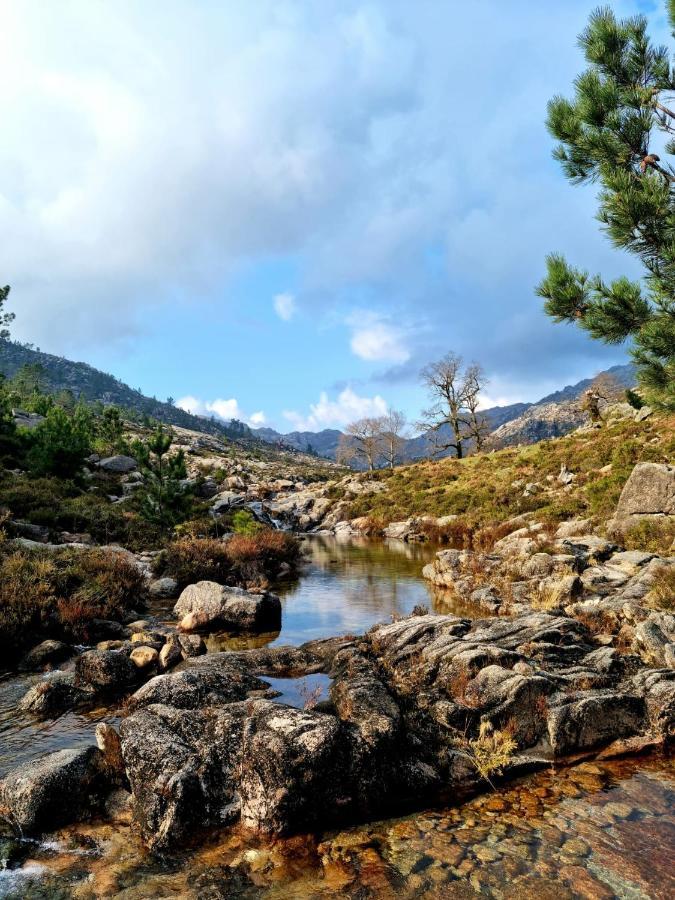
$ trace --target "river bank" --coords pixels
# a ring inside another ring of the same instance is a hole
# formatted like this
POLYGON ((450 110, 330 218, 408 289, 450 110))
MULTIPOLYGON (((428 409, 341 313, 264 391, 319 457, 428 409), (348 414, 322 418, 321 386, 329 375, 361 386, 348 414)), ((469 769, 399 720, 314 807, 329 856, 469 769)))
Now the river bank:
MULTIPOLYGON (((193 850, 177 844, 162 860, 148 855, 132 822, 126 794, 115 794, 119 809, 109 800, 102 816, 44 835, 48 845, 27 844, 16 851, 15 866, 0 889, 13 896, 112 896, 175 896, 198 897, 242 896, 326 896, 342 890, 349 896, 369 896, 433 896, 440 888, 468 896, 478 890, 502 897, 509 878, 545 891, 559 879, 557 873, 574 864, 576 881, 568 886, 570 896, 589 896, 578 891, 597 881, 597 896, 612 896, 615 860, 610 851, 616 828, 626 837, 638 832, 648 818, 663 836, 662 852, 672 853, 668 816, 653 823, 651 819, 672 800, 672 762, 667 758, 646 756, 636 760, 598 762, 602 771, 594 773, 586 762, 574 769, 556 767, 555 774, 543 772, 489 792, 461 806, 326 834, 320 830, 309 837, 257 837, 237 826, 203 836, 193 850), (551 817, 560 819, 556 828, 562 833, 584 818, 589 795, 602 802, 634 778, 646 793, 644 803, 612 824, 587 823, 582 827, 600 829, 587 850, 573 845, 563 851, 548 839, 555 833, 545 829, 551 817), (533 819, 523 839, 522 813, 533 819)), ((285 584, 280 591, 283 608, 281 634, 255 637, 259 646, 297 645, 327 633, 362 633, 379 620, 404 617, 421 604, 448 615, 447 594, 420 578, 421 568, 434 557, 435 547, 359 540, 343 542, 317 535, 305 541, 310 556, 298 581, 285 584)), ((298 708, 327 701, 330 683, 324 674, 291 679, 262 677, 278 695, 275 702, 298 708)), ((642 847, 627 896, 653 896, 642 847)), ((50 749, 72 745, 74 729, 67 716, 50 724, 50 749)), ((241 639, 222 633, 206 637, 218 651, 241 649, 241 639)), ((28 748, 25 723, 6 739, 28 748)), ((156 600, 157 622, 166 617, 168 601, 156 600)), ((121 710, 103 710, 102 719, 116 723, 121 710)), ((33 731, 35 753, 39 751, 39 729, 33 731)), ((78 720, 83 737, 87 720, 78 720)))

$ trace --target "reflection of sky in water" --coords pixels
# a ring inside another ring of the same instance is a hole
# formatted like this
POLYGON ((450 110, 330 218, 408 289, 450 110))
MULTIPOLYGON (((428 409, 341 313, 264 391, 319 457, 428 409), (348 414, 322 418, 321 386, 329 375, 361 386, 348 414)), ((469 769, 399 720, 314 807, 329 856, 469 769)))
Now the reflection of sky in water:
POLYGON ((307 559, 299 579, 277 590, 282 599, 283 608, 281 633, 274 644, 298 644, 311 639, 349 633, 362 633, 377 622, 388 621, 395 615, 406 615, 418 604, 433 606, 432 588, 421 577, 421 569, 426 562, 433 558, 434 550, 428 546, 360 539, 339 540, 324 536, 310 536, 303 543, 307 559))
POLYGON ((264 676, 264 681, 268 683, 273 690, 279 692, 279 696, 275 698, 277 702, 300 708, 312 708, 317 702, 326 701, 329 697, 331 679, 323 673, 317 673, 298 678, 279 678, 264 676))

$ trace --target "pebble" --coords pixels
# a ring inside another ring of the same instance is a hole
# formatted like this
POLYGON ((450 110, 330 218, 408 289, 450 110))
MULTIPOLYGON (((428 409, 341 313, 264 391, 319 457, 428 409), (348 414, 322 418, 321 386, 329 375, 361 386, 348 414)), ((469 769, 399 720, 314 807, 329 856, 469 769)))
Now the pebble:
POLYGON ((573 838, 566 841, 561 848, 562 853, 566 855, 579 856, 583 857, 588 855, 590 852, 590 847, 585 841, 579 838, 573 838))
POLYGON ((501 853, 497 850, 491 847, 483 845, 474 848, 474 852, 477 858, 483 862, 495 862, 501 859, 501 853))

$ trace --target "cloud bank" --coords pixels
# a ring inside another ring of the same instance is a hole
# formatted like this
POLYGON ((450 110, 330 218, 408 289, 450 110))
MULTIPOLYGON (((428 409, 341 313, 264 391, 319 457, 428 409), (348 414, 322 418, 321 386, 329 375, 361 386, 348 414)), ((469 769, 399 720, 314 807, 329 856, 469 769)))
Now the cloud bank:
MULTIPOLYGON (((242 270, 282 259, 292 263, 293 285, 272 287, 273 315, 288 323, 299 310, 362 309, 368 312, 361 324, 352 323, 345 350, 373 367, 375 386, 413 379, 421 364, 451 348, 483 361, 490 373, 517 386, 536 376, 557 379, 621 353, 546 320, 533 290, 550 249, 565 251, 574 263, 611 274, 635 274, 630 261, 610 251, 593 218, 593 191, 570 189, 550 159, 551 143, 542 124, 550 95, 568 91, 581 63, 575 40, 596 0, 536 5, 527 0, 466 4, 397 0, 268 0, 195 4, 187 2, 98 4, 77 0, 66 5, 0 0, 2 34, 0 114, 0 280, 13 284, 18 316, 14 334, 56 351, 142 339, 169 306, 228 304, 226 285, 242 270), (421 329, 399 326, 413 317, 421 329)), ((302 421, 336 421, 342 402, 323 395, 302 421)), ((617 14, 635 14, 638 0, 616 0, 617 14)), ((334 379, 352 377, 344 357, 334 379)), ((658 41, 665 30, 659 18, 652 29, 658 41)))

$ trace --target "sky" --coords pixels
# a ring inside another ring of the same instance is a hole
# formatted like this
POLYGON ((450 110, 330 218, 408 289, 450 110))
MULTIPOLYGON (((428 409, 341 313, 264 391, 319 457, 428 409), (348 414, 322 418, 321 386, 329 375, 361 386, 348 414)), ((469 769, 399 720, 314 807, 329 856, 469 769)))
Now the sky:
MULTIPOLYGON (((595 222, 595 189, 570 187, 551 156, 553 143, 544 126, 546 103, 555 94, 567 94, 583 63, 576 42, 595 0, 472 0, 301 0, 203 1, 0 0, 0 123, 0 283, 12 285, 13 337, 53 353, 88 362, 161 399, 173 396, 185 409, 287 430, 341 427, 354 418, 401 407, 414 421, 425 401, 418 370, 451 350, 482 364, 489 377, 484 406, 533 399, 626 359, 625 348, 607 347, 546 317, 533 289, 543 274, 546 253, 561 250, 574 265, 611 276, 640 274, 634 261, 611 248, 595 222)), ((663 5, 647 0, 614 0, 617 14, 647 13, 655 40, 669 43, 663 5)))

